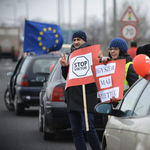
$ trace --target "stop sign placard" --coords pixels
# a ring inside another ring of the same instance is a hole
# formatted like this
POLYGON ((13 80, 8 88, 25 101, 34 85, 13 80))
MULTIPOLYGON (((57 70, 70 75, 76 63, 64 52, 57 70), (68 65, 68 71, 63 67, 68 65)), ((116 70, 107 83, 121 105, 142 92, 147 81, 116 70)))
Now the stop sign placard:
POLYGON ((73 63, 72 66, 73 64, 72 68, 72 72, 77 76, 80 77, 81 76, 85 76, 89 70, 90 68, 89 60, 84 56, 79 56, 78 58, 77 56, 73 63))

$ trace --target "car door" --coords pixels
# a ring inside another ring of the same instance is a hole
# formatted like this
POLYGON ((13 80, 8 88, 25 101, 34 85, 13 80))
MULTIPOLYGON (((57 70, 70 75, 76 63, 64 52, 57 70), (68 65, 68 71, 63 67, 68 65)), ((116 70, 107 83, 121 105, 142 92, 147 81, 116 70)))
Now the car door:
POLYGON ((137 150, 145 150, 150 149, 150 143, 149 145, 150 137, 150 118, 149 114, 150 104, 149 96, 150 98, 150 84, 148 81, 148 83, 144 90, 140 96, 138 100, 134 110, 132 114, 131 119, 135 125, 135 127, 133 131, 133 133, 136 139, 136 144, 134 149, 137 150))
POLYGON ((24 59, 23 57, 19 59, 14 70, 14 73, 10 80, 10 95, 11 99, 14 99, 15 92, 15 88, 16 78, 18 74, 20 67, 21 66, 24 59))
MULTIPOLYGON (((144 116, 147 111, 148 111, 148 107, 144 109, 142 105, 144 104, 145 105, 147 104, 140 101, 145 99, 142 98, 144 96, 142 93, 144 89, 148 82, 144 78, 141 80, 133 87, 131 89, 126 95, 123 100, 123 102, 121 106, 120 110, 126 114, 120 118, 120 122, 122 122, 122 129, 121 146, 121 150, 135 150, 137 137, 138 133, 138 130, 140 125, 140 121, 139 119, 141 116, 139 112, 140 111, 139 108, 142 109, 143 112, 142 116, 143 114, 144 116), (140 107, 142 106, 142 108, 140 107), (137 111, 134 111, 135 110, 137 111)), ((141 150, 140 148, 139 150, 141 150)))

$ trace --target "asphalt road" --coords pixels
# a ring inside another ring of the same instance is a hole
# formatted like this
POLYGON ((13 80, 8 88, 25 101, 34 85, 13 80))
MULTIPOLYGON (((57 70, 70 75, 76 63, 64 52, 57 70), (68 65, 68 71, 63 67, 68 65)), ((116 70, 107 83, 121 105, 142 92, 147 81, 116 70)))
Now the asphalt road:
MULTIPOLYGON (((43 137, 43 133, 38 130, 38 107, 32 107, 28 109, 26 109, 24 116, 16 116, 14 112, 8 111, 4 103, 4 92, 7 86, 7 82, 9 81, 9 77, 6 76, 7 71, 12 70, 14 69, 15 65, 15 63, 10 60, 6 59, 2 59, 0 62, 0 150, 75 150, 74 144, 72 138, 70 129, 57 132, 55 140, 51 141, 44 141, 43 137)), ((101 142, 101 130, 99 130, 98 133, 101 142)), ((87 149, 89 150, 91 149, 87 141, 86 140, 87 145, 87 149)))

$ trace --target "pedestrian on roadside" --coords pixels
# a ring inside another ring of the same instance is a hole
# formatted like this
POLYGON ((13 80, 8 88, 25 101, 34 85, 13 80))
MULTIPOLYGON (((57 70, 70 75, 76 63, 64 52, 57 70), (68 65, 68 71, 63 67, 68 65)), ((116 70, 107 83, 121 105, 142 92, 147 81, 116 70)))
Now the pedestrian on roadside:
POLYGON ((150 44, 145 44, 144 46, 140 46, 137 48, 136 55, 140 54, 144 54, 150 57, 150 44))
POLYGON ((127 53, 128 51, 128 55, 129 53, 132 58, 133 60, 136 55, 137 47, 137 42, 135 41, 133 41, 130 43, 131 47, 132 48, 128 49, 127 53))
MULTIPOLYGON (((92 149, 93 150, 101 150, 101 148, 98 136, 94 126, 94 108, 97 103, 98 103, 97 98, 97 88, 95 82, 94 83, 86 84, 85 85, 86 94, 87 108, 88 119, 89 127, 89 131, 86 131, 86 129, 85 118, 84 113, 83 96, 82 85, 77 86, 73 86, 69 87, 65 90, 66 96, 67 105, 67 109, 71 125, 73 141, 77 150, 87 150, 87 149, 83 133, 83 128, 85 133, 85 134, 90 145, 92 149)), ((90 46, 87 41, 86 33, 80 30, 73 34, 72 39, 73 43, 71 47, 71 53, 76 50, 90 46)), ((61 68, 62 70, 62 74, 65 79, 67 78, 68 68, 69 64, 66 58, 64 53, 63 56, 60 54, 61 58, 60 57, 60 62, 62 66, 61 68)))
MULTIPOLYGON (((125 40, 121 38, 117 37, 115 38, 110 42, 108 52, 109 50, 108 56, 109 54, 109 58, 104 58, 102 62, 106 65, 108 61, 115 60, 124 59, 126 60, 125 71, 124 88, 124 95, 125 93, 129 88, 130 87, 132 86, 137 79, 139 79, 138 74, 134 71, 133 66, 132 60, 131 56, 127 53, 128 47, 128 46, 125 40)), ((115 103, 117 104, 113 106, 117 107, 116 106, 118 103, 119 102, 115 100, 115 97, 112 97, 111 102, 111 103, 115 103)), ((99 58, 100 60, 100 57, 99 58)))

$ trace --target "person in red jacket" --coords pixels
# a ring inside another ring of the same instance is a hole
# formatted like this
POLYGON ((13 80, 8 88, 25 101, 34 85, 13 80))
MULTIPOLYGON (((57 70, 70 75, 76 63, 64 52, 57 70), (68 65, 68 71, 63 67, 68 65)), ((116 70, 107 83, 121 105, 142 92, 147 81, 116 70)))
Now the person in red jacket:
POLYGON ((132 48, 128 49, 127 53, 131 55, 130 56, 132 57, 133 60, 136 55, 137 47, 137 43, 134 41, 131 42, 131 43, 131 47, 132 48))

